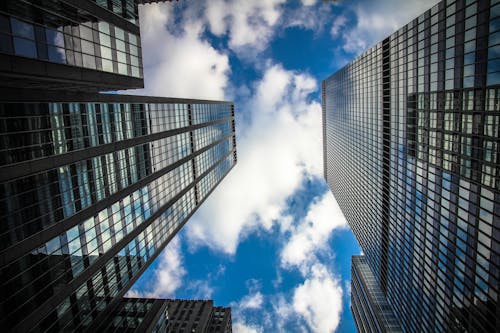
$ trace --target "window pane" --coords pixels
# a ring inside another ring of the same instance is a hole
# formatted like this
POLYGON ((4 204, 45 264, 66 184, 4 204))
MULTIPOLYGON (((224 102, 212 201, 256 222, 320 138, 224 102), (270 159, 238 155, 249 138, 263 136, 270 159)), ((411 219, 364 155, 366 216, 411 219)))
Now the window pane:
POLYGON ((95 69, 96 68, 95 61, 95 57, 90 55, 84 54, 83 55, 83 66, 87 68, 95 69))
POLYGON ((62 48, 55 47, 51 46, 48 46, 48 54, 49 60, 60 63, 66 63, 65 52, 66 51, 62 48))
POLYGON ((26 39, 14 37, 14 44, 15 54, 27 57, 34 58, 37 56, 35 42, 26 39))
POLYGON ((34 30, 32 25, 28 23, 12 18, 11 19, 12 33, 15 35, 20 36, 31 39, 34 39, 34 30))
POLYGON ((56 45, 54 46, 64 47, 64 36, 61 32, 49 29, 46 29, 46 36, 47 44, 56 45))

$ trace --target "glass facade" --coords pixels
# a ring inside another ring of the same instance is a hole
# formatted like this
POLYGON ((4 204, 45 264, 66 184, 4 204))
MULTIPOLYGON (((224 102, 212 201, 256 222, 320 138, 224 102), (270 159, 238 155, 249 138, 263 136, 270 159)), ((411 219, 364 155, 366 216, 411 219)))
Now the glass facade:
POLYGON ((137 5, 133 0, 123 1, 106 1, 74 0, 70 1, 56 0, 44 1, 43 4, 34 0, 8 0, 0 3, 0 54, 15 56, 14 58, 4 58, 10 63, 10 68, 2 67, 2 75, 9 76, 9 86, 18 78, 13 74, 28 76, 34 82, 27 82, 22 88, 40 87, 40 82, 49 83, 51 88, 64 89, 76 88, 88 90, 97 85, 102 85, 102 89, 110 89, 143 87, 142 74, 141 44, 138 23, 137 5), (32 68, 26 63, 27 59, 37 60, 38 68, 32 68), (70 75, 68 66, 88 70, 84 72, 73 70, 70 75), (98 73, 107 73, 116 75, 104 76, 98 73), (23 65, 30 69, 18 68, 23 65), (137 80, 125 80, 129 77, 137 80), (54 67, 55 64, 64 66, 54 67))
MULTIPOLYGON (((0 307, 3 327, 40 331, 79 330, 93 321, 101 311, 121 297, 234 165, 236 161, 234 130, 234 109, 231 103, 119 95, 79 94, 79 102, 44 102, 0 103, 0 193, 1 231, 0 266, 2 279, 0 307)), ((32 96, 34 101, 44 97, 32 96)))
MULTIPOLYGON (((500 1, 443 1, 438 4, 366 52, 323 82, 323 108, 325 176, 364 253, 364 259, 403 330, 407 332, 426 331, 472 331, 491 332, 500 330, 500 318, 498 297, 500 276, 500 119, 499 99, 500 44, 500 1)), ((362 299, 359 281, 356 289, 353 276, 353 301, 362 299)), ((358 328, 368 324, 362 320, 369 317, 355 314, 358 328)))
POLYGON ((369 266, 364 256, 352 256, 352 263, 351 278, 352 276, 351 293, 352 297, 351 304, 351 309, 359 332, 402 332, 399 323, 392 310, 390 305, 387 300, 369 266))
POLYGON ((141 298, 129 298, 125 297, 120 300, 119 305, 114 309, 98 328, 98 332, 106 332, 110 333, 114 332, 133 333, 164 333, 169 332, 168 305, 169 300, 163 299, 141 298))

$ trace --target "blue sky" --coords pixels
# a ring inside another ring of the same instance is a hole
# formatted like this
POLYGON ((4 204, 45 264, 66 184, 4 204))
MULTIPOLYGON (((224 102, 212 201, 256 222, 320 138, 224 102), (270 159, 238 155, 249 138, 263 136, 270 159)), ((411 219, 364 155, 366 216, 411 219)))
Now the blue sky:
POLYGON ((323 178, 320 86, 322 80, 407 22, 435 4, 435 0, 410 1, 388 0, 384 1, 246 0, 209 0, 145 5, 140 7, 145 89, 136 93, 161 96, 229 100, 235 102, 238 161, 236 166, 136 284, 128 295, 180 298, 212 298, 218 305, 232 306, 234 332, 353 332, 355 328, 349 308, 350 286, 350 258, 360 250, 323 178))

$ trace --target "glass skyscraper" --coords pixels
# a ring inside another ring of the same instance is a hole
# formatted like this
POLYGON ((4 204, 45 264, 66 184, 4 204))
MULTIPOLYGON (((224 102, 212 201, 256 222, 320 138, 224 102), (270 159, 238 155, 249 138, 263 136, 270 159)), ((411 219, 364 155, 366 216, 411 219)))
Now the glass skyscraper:
POLYGON ((29 328, 35 323, 44 328, 55 327, 76 329, 92 317, 92 310, 106 306, 126 291, 234 165, 236 161, 234 134, 234 111, 232 103, 133 96, 78 93, 70 102, 59 102, 57 96, 31 95, 34 101, 10 102, 4 97, 0 104, 0 169, 1 245, 0 260, 2 280, 2 295, 1 306, 3 326, 29 328))
POLYGON ((122 297, 236 163, 234 108, 232 102, 108 94, 99 94, 99 90, 138 88, 143 86, 142 69, 137 1, 49 0, 14 0, 0 2, 0 143, 0 326, 3 330, 17 332, 42 332, 96 330, 142 332, 144 328, 165 331, 163 316, 158 317, 158 327, 147 325, 152 313, 161 314, 163 305, 153 300, 139 303, 126 300, 122 297), (142 319, 129 321, 119 314, 122 307, 142 319))
POLYGON ((363 256, 353 258, 352 277, 352 309, 358 329, 365 332, 402 331, 409 332, 430 331, 491 332, 500 330, 500 308, 498 300, 500 269, 500 2, 492 0, 472 1, 448 1, 439 3, 367 51, 323 82, 323 121, 325 177, 363 251, 363 256))
POLYGON ((92 327, 86 327, 89 331, 131 333, 135 332, 146 333, 158 333, 162 332, 175 333, 193 332, 194 333, 232 333, 231 309, 226 307, 214 306, 213 300, 191 300, 169 299, 133 298, 125 297, 120 300, 119 304, 113 311, 109 312, 106 318, 92 327))
POLYGON ((97 91, 136 88, 143 87, 141 49, 138 13, 138 6, 135 0, 112 1, 92 0, 5 0, 0 2, 0 85, 9 87, 97 91))

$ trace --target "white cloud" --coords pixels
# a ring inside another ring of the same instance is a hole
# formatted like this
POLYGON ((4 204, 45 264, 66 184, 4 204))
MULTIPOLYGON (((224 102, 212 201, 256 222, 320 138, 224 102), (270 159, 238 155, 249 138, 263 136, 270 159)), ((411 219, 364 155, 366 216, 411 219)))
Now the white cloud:
POLYGON ((207 2, 205 15, 211 32, 217 36, 228 35, 229 39, 229 47, 242 55, 242 53, 250 51, 254 52, 262 51, 268 44, 274 33, 274 28, 281 14, 281 6, 286 0, 256 0, 252 1, 242 0, 227 1, 221 0, 214 0, 207 2))
POLYGON ((342 28, 344 28, 347 22, 347 20, 345 16, 343 15, 341 15, 337 17, 332 25, 330 32, 332 38, 337 38, 342 28))
POLYGON ((234 333, 262 333, 263 331, 262 327, 251 325, 241 322, 234 322, 232 328, 234 333))
POLYGON ((346 221, 336 201, 330 191, 327 191, 311 205, 306 216, 296 227, 292 227, 292 235, 283 249, 281 253, 281 264, 285 267, 291 267, 295 266, 303 270, 317 260, 315 253, 319 250, 328 249, 328 241, 334 229, 347 227, 346 221))
POLYGON ((200 280, 193 280, 195 281, 190 281, 187 286, 186 289, 191 291, 190 292, 191 298, 196 299, 207 299, 211 298, 213 293, 214 293, 214 290, 210 283, 212 281, 200 280))
POLYGON ((306 177, 322 177, 321 105, 316 101, 308 101, 308 96, 317 90, 316 81, 308 75, 288 71, 277 65, 269 65, 262 79, 256 86, 253 95, 241 111, 249 117, 248 124, 244 124, 243 119, 237 119, 237 130, 239 134, 237 140, 238 163, 219 187, 211 195, 186 226, 190 244, 204 244, 233 255, 240 239, 245 232, 259 226, 268 229, 282 216, 288 197, 298 190, 306 177))
POLYGON ((341 280, 331 273, 324 264, 315 263, 310 266, 305 274, 303 283, 296 285, 291 292, 291 294, 286 294, 280 293, 271 298, 271 309, 272 323, 266 323, 266 328, 271 327, 272 331, 283 332, 287 332, 291 326, 298 332, 313 332, 317 333, 334 332, 338 327, 343 308, 343 299, 344 292, 341 287, 341 280))
MULTIPOLYGON (((438 2, 439 0, 403 1, 397 0, 386 0, 384 1, 364 1, 356 4, 351 8, 354 12, 357 18, 357 23, 355 27, 345 32, 343 50, 357 55, 360 54, 376 43, 382 40, 438 2)), ((349 5, 348 1, 345 5, 349 5)))
POLYGON ((316 4, 316 0, 301 0, 302 4, 305 6, 312 6, 316 4))
POLYGON ((310 331, 318 333, 329 332, 334 332, 339 324, 342 311, 342 289, 339 284, 339 280, 333 277, 326 267, 320 264, 315 264, 311 269, 311 274, 304 282, 295 289, 293 297, 293 307, 294 311, 303 317, 309 327, 310 331))
POLYGON ((187 18, 179 22, 173 19, 172 5, 163 3, 140 6, 141 34, 144 69, 145 89, 134 93, 163 96, 205 99, 224 99, 224 91, 228 83, 228 77, 230 69, 228 56, 223 51, 217 50, 201 37, 205 26, 195 18, 187 18), (171 32, 174 29, 176 33, 171 32))
POLYGON ((259 292, 255 292, 257 293, 247 295, 242 298, 238 305, 240 309, 258 309, 262 307, 263 301, 263 295, 259 292))
POLYGON ((151 284, 143 290, 139 291, 135 290, 130 290, 127 294, 128 297, 169 298, 174 296, 177 289, 181 287, 183 283, 183 279, 186 274, 186 270, 183 265, 183 260, 181 250, 181 242, 179 236, 173 238, 157 259, 159 260, 158 265, 153 272, 153 278, 151 284))

